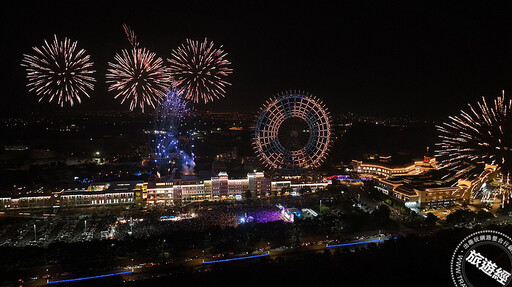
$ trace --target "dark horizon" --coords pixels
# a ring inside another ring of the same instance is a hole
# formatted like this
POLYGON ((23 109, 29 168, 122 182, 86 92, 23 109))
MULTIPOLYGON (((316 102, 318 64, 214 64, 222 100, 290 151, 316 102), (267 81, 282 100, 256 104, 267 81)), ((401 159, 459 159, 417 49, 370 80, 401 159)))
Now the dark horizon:
POLYGON ((99 5, 58 1, 23 3, 6 2, 2 6, 2 30, 5 42, 2 48, 4 114, 15 115, 33 112, 51 112, 62 110, 56 103, 38 102, 38 97, 27 89, 24 68, 20 66, 23 53, 32 53, 32 47, 40 45, 55 34, 61 38, 65 36, 78 41, 80 46, 90 54, 95 65, 97 85, 90 99, 85 99, 81 105, 62 109, 71 111, 114 110, 128 110, 126 103, 122 105, 108 92, 104 80, 108 62, 122 49, 130 47, 121 26, 125 22, 135 30, 142 45, 164 58, 187 38, 200 40, 206 37, 224 48, 235 72, 228 78, 232 85, 227 90, 226 97, 209 104, 195 104, 198 110, 255 112, 271 96, 281 91, 293 89, 308 91, 322 99, 333 113, 352 113, 366 115, 435 119, 447 117, 484 96, 490 98, 498 96, 503 90, 512 92, 510 81, 512 77, 512 20, 507 15, 506 5, 493 5, 476 2, 460 4, 439 1, 426 3, 372 4, 363 5, 359 2, 346 2, 336 7, 303 2, 290 6, 282 4, 252 4, 232 6, 193 1, 188 3, 149 3, 139 4, 123 2, 99 5))

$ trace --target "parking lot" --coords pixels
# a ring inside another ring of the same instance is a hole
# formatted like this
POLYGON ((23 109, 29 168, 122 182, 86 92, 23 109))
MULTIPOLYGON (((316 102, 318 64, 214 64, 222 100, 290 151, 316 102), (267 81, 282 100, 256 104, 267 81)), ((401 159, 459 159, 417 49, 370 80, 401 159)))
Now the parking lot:
POLYGON ((6 223, 2 224, 3 228, 0 232, 0 246, 22 247, 27 246, 33 246, 46 247, 53 242, 81 242, 90 241, 101 238, 101 231, 108 229, 111 220, 107 218, 49 218, 45 219, 16 219, 10 220, 6 223))

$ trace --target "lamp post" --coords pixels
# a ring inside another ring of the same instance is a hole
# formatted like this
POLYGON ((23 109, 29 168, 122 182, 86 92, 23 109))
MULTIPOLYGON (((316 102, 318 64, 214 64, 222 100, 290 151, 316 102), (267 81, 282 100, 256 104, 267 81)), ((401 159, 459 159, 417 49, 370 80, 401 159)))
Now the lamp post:
POLYGON ((36 225, 34 222, 34 241, 37 242, 36 226, 36 225))

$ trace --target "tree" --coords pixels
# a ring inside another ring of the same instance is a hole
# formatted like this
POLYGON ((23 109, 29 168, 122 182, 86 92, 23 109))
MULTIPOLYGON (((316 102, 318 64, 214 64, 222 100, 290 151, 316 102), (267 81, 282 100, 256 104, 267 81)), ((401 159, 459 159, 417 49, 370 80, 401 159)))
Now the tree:
POLYGON ((384 219, 385 220, 389 219, 391 212, 388 206, 383 204, 379 206, 372 212, 372 215, 378 218, 384 219))
POLYGON ((446 223, 451 224, 456 224, 463 223, 471 221, 475 219, 475 213, 469 210, 459 209, 454 212, 449 214, 446 218, 446 223))
POLYGON ((437 216, 432 213, 428 213, 426 218, 425 219, 426 224, 430 225, 432 226, 436 224, 436 222, 440 219, 437 216))
POLYGON ((494 218, 494 215, 492 213, 482 210, 480 210, 476 215, 476 219, 481 221, 484 220, 494 218))
POLYGON ((245 198, 247 199, 251 199, 252 195, 251 191, 250 190, 246 190, 245 194, 245 198))
POLYGON ((299 192, 300 195, 302 195, 306 193, 311 193, 311 188, 309 187, 304 187, 300 188, 298 192, 299 192))
POLYGON ((288 186, 284 187, 283 187, 281 191, 281 195, 287 194, 286 193, 286 192, 290 193, 294 190, 290 187, 288 186))
POLYGON ((324 214, 325 213, 329 213, 331 211, 329 207, 324 205, 322 205, 320 211, 320 213, 324 214))

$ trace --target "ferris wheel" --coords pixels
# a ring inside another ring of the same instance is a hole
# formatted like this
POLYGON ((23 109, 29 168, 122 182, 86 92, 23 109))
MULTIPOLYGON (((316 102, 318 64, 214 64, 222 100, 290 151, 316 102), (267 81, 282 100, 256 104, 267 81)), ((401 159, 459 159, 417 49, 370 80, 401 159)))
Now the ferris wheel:
POLYGON ((286 91, 278 94, 267 101, 262 107, 257 119, 255 132, 253 138, 253 147, 257 156, 264 165, 270 170, 295 171, 316 168, 324 161, 329 151, 331 140, 331 118, 324 104, 317 98, 306 92, 298 91, 286 91))

